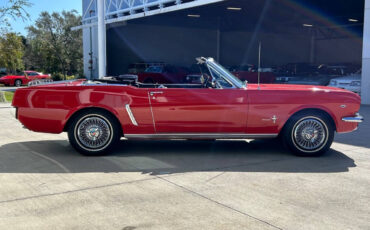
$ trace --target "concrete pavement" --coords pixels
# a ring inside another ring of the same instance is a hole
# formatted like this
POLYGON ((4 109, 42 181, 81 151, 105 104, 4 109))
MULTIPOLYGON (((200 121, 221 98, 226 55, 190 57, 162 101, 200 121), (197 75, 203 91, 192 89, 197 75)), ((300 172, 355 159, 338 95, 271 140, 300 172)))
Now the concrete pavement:
POLYGON ((15 92, 16 90, 16 89, 24 87, 25 86, 19 87, 9 86, 7 87, 0 84, 0 91, 2 91, 15 92))
MULTIPOLYGON (((331 151, 321 158, 299 158, 291 155, 275 140, 253 141, 122 141, 115 152, 105 157, 85 157, 78 154, 70 147, 65 134, 55 135, 34 133, 24 129, 14 118, 14 111, 9 104, 0 104, 0 183, 0 229, 204 229, 369 229, 370 206, 370 123, 368 119, 355 133, 338 135, 331 151)), ((366 118, 370 116, 370 107, 363 107, 361 112, 366 118)))

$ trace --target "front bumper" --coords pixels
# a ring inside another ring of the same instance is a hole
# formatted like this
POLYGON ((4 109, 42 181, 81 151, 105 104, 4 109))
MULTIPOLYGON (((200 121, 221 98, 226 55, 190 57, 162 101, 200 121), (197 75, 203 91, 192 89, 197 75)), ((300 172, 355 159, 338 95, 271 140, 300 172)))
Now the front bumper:
POLYGON ((356 116, 352 117, 344 117, 343 116, 342 121, 352 123, 360 123, 364 121, 364 119, 361 115, 357 113, 356 116))

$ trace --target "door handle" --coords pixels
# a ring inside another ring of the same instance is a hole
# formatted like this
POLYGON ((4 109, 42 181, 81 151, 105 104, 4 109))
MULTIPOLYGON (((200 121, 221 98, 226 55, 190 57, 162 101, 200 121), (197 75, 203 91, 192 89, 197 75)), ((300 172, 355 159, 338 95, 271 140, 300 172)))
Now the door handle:
POLYGON ((161 91, 153 91, 155 92, 150 92, 150 96, 154 96, 159 94, 163 94, 163 92, 161 91))

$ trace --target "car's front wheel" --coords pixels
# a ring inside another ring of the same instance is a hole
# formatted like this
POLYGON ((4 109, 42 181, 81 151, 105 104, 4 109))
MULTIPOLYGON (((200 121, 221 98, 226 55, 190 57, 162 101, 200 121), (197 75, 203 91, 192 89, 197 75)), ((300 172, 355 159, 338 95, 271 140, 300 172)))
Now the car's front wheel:
POLYGON ((71 145, 79 152, 85 155, 92 156, 96 156, 108 154, 112 149, 116 143, 120 140, 121 134, 118 122, 116 120, 112 115, 106 112, 97 110, 99 111, 88 111, 84 112, 73 118, 73 119, 68 129, 68 135, 71 145))
POLYGON ((334 131, 335 129, 330 117, 324 114, 320 113, 301 113, 291 118, 287 123, 283 131, 283 138, 285 143, 291 151, 292 150, 296 155, 303 156, 318 156, 323 154, 329 150, 332 144, 334 137, 334 131))
POLYGON ((15 79, 14 86, 18 87, 22 86, 22 80, 18 79, 16 81, 15 79))

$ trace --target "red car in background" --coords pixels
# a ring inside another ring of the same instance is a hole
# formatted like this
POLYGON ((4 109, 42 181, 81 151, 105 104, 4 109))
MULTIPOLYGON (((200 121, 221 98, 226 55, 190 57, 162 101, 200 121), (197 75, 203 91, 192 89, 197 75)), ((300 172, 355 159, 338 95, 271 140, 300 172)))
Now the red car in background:
MULTIPOLYGON (((254 83, 252 84, 258 83, 258 72, 256 68, 252 65, 248 65, 246 66, 242 66, 234 67, 230 68, 230 71, 237 77, 241 80, 243 81, 247 81, 249 83, 254 83)), ((276 77, 274 73, 270 72, 263 72, 263 70, 260 74, 260 83, 266 84, 270 84, 275 83, 276 79, 276 77)))
MULTIPOLYGON (((256 68, 252 65, 247 65, 243 66, 240 66, 228 68, 229 71, 236 77, 242 81, 246 81, 249 83, 253 84, 257 84, 258 82, 258 73, 256 68)), ((274 73, 268 67, 269 71, 267 73, 266 69, 262 69, 262 71, 260 74, 260 83, 263 84, 272 84, 276 82, 276 77, 274 73)), ((194 71, 193 70, 192 74, 187 75, 186 79, 186 83, 198 83, 202 81, 202 74, 198 72, 194 71)))
POLYGON ((186 68, 173 66, 169 65, 165 65, 161 66, 159 65, 157 66, 152 66, 148 67, 145 71, 137 74, 138 78, 138 81, 142 83, 157 83, 161 84, 176 83, 182 83, 185 81, 186 77, 189 73, 190 72, 186 68))
POLYGON ((27 85, 30 82, 34 80, 45 79, 50 79, 51 77, 52 76, 48 75, 34 71, 25 71, 15 75, 7 75, 3 77, 0 78, 0 84, 3 84, 7 86, 14 86, 19 87, 23 85, 27 85))

